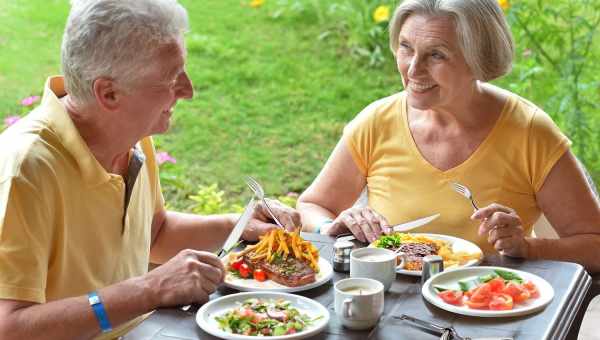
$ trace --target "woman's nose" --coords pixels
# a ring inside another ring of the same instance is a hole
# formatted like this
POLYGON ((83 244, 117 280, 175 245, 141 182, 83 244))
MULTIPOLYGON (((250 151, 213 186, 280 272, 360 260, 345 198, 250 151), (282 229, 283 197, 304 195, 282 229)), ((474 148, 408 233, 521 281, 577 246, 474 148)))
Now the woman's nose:
POLYGON ((413 76, 418 75, 421 71, 422 67, 422 63, 419 58, 415 55, 409 61, 408 74, 409 76, 413 76))

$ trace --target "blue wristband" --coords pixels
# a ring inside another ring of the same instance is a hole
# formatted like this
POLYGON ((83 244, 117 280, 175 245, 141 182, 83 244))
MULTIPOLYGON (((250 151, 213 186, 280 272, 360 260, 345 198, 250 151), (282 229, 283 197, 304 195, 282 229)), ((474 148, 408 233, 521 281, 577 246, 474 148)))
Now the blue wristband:
POLYGON ((321 228, 324 226, 333 222, 333 220, 329 219, 325 219, 327 220, 324 220, 320 223, 317 226, 314 232, 316 233, 320 233, 321 228))
POLYGON ((100 327, 103 333, 111 331, 112 327, 103 304, 97 292, 93 291, 88 294, 88 300, 93 310, 100 327))

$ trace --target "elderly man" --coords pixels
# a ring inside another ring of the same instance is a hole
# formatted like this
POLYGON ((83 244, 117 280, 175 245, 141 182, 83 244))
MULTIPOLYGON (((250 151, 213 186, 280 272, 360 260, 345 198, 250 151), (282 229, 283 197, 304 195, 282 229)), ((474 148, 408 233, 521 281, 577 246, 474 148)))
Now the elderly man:
MULTIPOLYGON (((182 35, 187 29, 187 12, 174 0, 87 0, 74 3, 66 27, 62 48, 63 77, 53 77, 47 81, 41 105, 24 119, 0 135, 0 287, 0 339, 38 339, 113 338, 125 333, 154 308, 205 302, 223 279, 225 270, 219 259, 210 252, 221 246, 237 220, 237 215, 201 216, 165 211, 151 135, 166 132, 173 108, 178 100, 191 98, 194 90, 185 70, 186 53, 182 35), (165 264, 147 273, 148 261, 165 264)), ((273 227, 260 205, 243 235, 244 239, 253 239, 273 227)), ((274 202, 275 213, 290 228, 299 223, 299 215, 291 209, 274 202)))

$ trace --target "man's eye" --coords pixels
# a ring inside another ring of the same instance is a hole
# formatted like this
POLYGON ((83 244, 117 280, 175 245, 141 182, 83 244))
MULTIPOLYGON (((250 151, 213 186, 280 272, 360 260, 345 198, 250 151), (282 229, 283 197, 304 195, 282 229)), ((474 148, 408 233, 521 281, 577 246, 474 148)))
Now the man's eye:
POLYGON ((433 58, 437 60, 441 60, 445 59, 445 56, 443 54, 436 52, 434 52, 431 54, 432 58, 433 58))

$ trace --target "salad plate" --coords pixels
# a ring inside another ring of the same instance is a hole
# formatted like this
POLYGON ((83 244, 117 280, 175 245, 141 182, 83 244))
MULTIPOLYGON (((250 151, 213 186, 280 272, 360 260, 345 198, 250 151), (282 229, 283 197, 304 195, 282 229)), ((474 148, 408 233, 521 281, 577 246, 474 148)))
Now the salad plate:
MULTIPOLYGON (((444 260, 444 270, 448 271, 460 268, 474 266, 478 265, 483 260, 483 252, 477 245, 472 242, 456 237, 446 235, 426 233, 397 233, 400 237, 405 238, 408 243, 422 243, 419 239, 426 238, 436 242, 440 242, 445 245, 439 254, 444 260)), ((399 268, 395 271, 400 274, 412 276, 421 276, 422 270, 415 270, 399 268)), ((389 248, 377 244, 383 239, 381 238, 368 246, 373 247, 380 247, 389 248)))
MULTIPOLYGON (((262 281, 258 281, 253 278, 242 278, 227 270, 223 285, 241 291, 245 291, 249 292, 254 291, 296 292, 308 290, 322 285, 329 281, 333 275, 333 269, 330 263, 321 257, 318 259, 319 271, 315 276, 315 281, 301 286, 286 286, 271 280, 262 281)), ((223 260, 226 267, 228 266, 228 260, 226 256, 223 260)))
POLYGON ((196 321, 199 327, 211 335, 224 339, 240 340, 255 339, 257 335, 232 334, 250 326, 250 320, 256 320, 257 317, 261 319, 258 329, 252 327, 257 332, 272 333, 266 338, 276 340, 282 340, 301 339, 315 335, 321 332, 328 324, 330 317, 328 310, 318 302, 302 296, 278 292, 248 292, 228 295, 208 302, 199 309, 196 315, 196 321), (286 318, 281 320, 288 320, 283 324, 278 322, 277 315, 286 313, 286 318), (277 306, 277 310, 271 309, 273 306, 277 306), (271 320, 271 316, 277 319, 271 320), (264 312, 265 308, 270 311, 264 312))
POLYGON ((470 316, 483 317, 510 317, 526 315, 543 309, 554 299, 554 290, 548 282, 539 276, 527 272, 501 267, 483 267, 460 268, 446 272, 442 272, 431 277, 422 287, 422 295, 427 301, 440 308, 453 313, 470 316), (479 287, 492 278, 498 278, 506 284, 498 292, 502 301, 503 296, 510 295, 517 296, 507 290, 509 282, 516 283, 522 286, 530 285, 535 293, 526 293, 527 297, 523 299, 512 298, 510 307, 501 305, 480 307, 472 307, 466 296, 471 294, 475 288, 479 287), (453 304, 444 300, 440 293, 445 290, 464 292, 463 303, 453 304))

